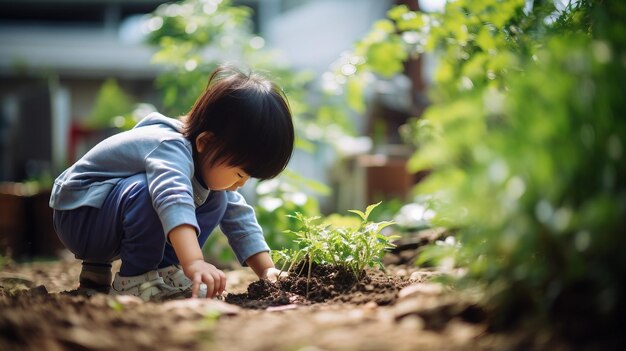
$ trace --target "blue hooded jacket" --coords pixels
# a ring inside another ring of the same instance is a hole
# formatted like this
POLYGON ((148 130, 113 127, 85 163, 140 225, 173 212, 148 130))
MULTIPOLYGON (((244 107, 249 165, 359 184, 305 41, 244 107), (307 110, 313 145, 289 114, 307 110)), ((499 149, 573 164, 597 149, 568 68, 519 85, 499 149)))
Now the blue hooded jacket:
MULTIPOLYGON (((195 178, 192 145, 183 135, 183 125, 181 121, 166 117, 158 113, 152 113, 139 122, 133 129, 111 136, 95 146, 73 165, 57 177, 54 183, 49 205, 56 210, 69 210, 84 206, 100 208, 109 193, 119 180, 140 173, 145 173, 153 206, 159 217, 166 235, 174 228, 185 223, 194 226, 198 234, 200 230, 195 214, 195 207, 204 203, 209 193, 195 178)), ((227 191, 228 205, 220 226, 242 265, 251 256, 259 252, 269 250, 255 216, 254 211, 237 191, 227 191)))

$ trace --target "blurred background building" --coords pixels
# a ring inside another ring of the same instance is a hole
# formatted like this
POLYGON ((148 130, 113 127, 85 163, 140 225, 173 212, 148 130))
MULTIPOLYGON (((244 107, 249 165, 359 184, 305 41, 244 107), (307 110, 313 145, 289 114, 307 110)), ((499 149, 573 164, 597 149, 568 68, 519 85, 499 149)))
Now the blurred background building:
MULTIPOLYGON (((0 199, 0 235, 0 248, 13 245, 6 243, 8 234, 52 232, 50 219, 27 218, 36 210, 44 217, 50 216, 45 193, 28 202, 22 202, 13 195, 28 195, 28 189, 16 190, 15 182, 51 180, 101 138, 103 134, 93 135, 82 127, 93 110, 99 92, 107 80, 115 79, 122 91, 134 100, 151 104, 159 111, 161 97, 153 83, 163 68, 150 62, 156 49, 144 43, 146 15, 168 2, 159 0, 0 0, 0 189, 0 195, 10 193, 11 199, 0 199)), ((253 9, 254 30, 265 39, 266 46, 281 51, 283 60, 296 70, 309 70, 319 76, 345 51, 368 32, 375 21, 384 17, 393 5, 404 4, 413 9, 435 10, 443 4, 441 0, 232 0, 233 5, 245 5, 253 9)), ((366 156, 351 170, 354 174, 337 185, 335 199, 320 201, 325 210, 359 208, 372 201, 374 195, 363 191, 363 187, 375 188, 395 196, 398 191, 405 192, 415 179, 405 175, 393 179, 387 172, 405 172, 403 162, 393 164, 386 170, 379 158, 366 156)), ((331 157, 296 152, 291 164, 296 171, 323 183, 328 183, 331 157)), ((391 106, 402 106, 395 89, 389 89, 390 82, 381 82, 380 99, 391 106)), ((415 82, 413 89, 423 90, 420 61, 406 67, 407 78, 415 82)), ((406 82, 399 82, 399 86, 412 89, 406 82)), ((397 112, 385 110, 381 112, 390 116, 397 112)), ((402 118, 415 111, 402 111, 402 118)), ((31 240, 45 243, 46 239, 31 240)))
MULTIPOLYGON (((160 68, 150 63, 154 49, 144 45, 141 24, 143 15, 151 12, 166 1, 154 0, 27 0, 13 1, 1 0, 0 6, 0 180, 19 181, 40 177, 43 172, 54 176, 70 162, 66 157, 82 150, 68 150, 69 146, 78 147, 69 140, 78 136, 71 127, 90 113, 98 91, 106 78, 115 78, 123 90, 137 101, 149 102, 159 108, 159 97, 155 91, 153 81, 160 68)), ((306 68, 322 73, 337 56, 368 31, 373 21, 384 16, 392 2, 384 0, 344 0, 340 1, 280 0, 240 0, 233 3, 249 6, 254 10, 255 29, 266 39, 267 45, 283 51, 287 60, 295 69, 306 68)))

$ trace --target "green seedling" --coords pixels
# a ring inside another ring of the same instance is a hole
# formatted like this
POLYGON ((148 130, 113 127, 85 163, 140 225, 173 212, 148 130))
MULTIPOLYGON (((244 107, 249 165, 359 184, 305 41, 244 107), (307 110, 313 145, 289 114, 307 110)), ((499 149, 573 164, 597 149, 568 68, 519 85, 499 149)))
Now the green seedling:
POLYGON ((382 259, 385 252, 396 246, 391 242, 400 236, 395 235, 387 236, 380 233, 382 229, 395 223, 390 221, 374 222, 368 221, 370 214, 381 202, 367 207, 365 212, 354 210, 348 211, 358 215, 361 219, 357 224, 353 225, 337 227, 330 225, 319 223, 320 217, 308 217, 296 212, 292 217, 300 223, 300 227, 296 230, 285 231, 295 236, 294 242, 299 246, 295 249, 282 250, 273 252, 273 260, 281 265, 281 270, 301 275, 305 267, 308 267, 307 278, 307 293, 313 263, 318 264, 327 264, 342 267, 353 273, 357 281, 362 277, 365 268, 377 266, 384 270, 382 259), (300 267, 300 272, 293 272, 294 267, 300 267))
POLYGON ((117 312, 122 312, 124 309, 124 305, 120 302, 115 299, 109 299, 107 302, 108 307, 117 312))

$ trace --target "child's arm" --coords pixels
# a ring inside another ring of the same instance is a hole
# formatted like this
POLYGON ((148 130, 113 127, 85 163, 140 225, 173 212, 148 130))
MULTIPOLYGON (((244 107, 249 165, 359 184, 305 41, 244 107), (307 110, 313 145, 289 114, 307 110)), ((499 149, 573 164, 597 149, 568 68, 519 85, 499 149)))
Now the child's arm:
POLYGON ((168 235, 185 274, 193 282, 192 289, 192 297, 197 297, 201 282, 207 284, 207 297, 214 297, 221 294, 225 290, 226 282, 226 278, 224 273, 213 265, 205 262, 201 249, 198 243, 195 229, 192 225, 183 224, 172 229, 168 235))
MULTIPOLYGON (((264 239, 262 230, 257 221, 253 208, 246 203, 242 195, 235 191, 227 191, 226 193, 228 204, 225 214, 220 222, 220 226, 223 232, 227 237, 230 244, 237 257, 238 261, 242 264, 250 266, 260 279, 268 279, 272 281, 276 281, 281 272, 275 268, 274 264, 270 257, 269 253, 270 249, 264 239)), ((286 271, 281 274, 286 276, 286 271)))
POLYGON ((263 251, 256 254, 250 257, 246 260, 246 264, 255 272, 260 279, 268 279, 272 281, 276 281, 281 272, 276 268, 268 252, 263 251))

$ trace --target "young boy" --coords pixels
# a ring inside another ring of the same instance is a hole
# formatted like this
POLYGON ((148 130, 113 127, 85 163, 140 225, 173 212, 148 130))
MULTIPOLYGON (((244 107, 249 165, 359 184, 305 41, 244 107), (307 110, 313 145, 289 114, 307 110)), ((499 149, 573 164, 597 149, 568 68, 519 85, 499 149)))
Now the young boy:
POLYGON ((253 210, 236 190, 250 178, 268 179, 276 176, 287 166, 293 150, 294 132, 291 115, 286 98, 279 88, 265 78, 228 67, 219 67, 211 76, 206 89, 186 116, 178 120, 155 113, 146 117, 131 130, 114 135, 98 144, 55 180, 49 205, 54 209, 54 225, 60 239, 83 262, 79 287, 119 294, 136 295, 147 301, 162 299, 191 290, 191 296, 197 297, 202 284, 206 285, 202 294, 212 298, 224 292, 226 281, 224 273, 204 260, 201 248, 215 227, 219 224, 241 264, 250 266, 259 278, 275 278, 279 273, 268 254, 269 250, 253 210), (121 267, 111 284, 111 261, 121 258, 121 267))

